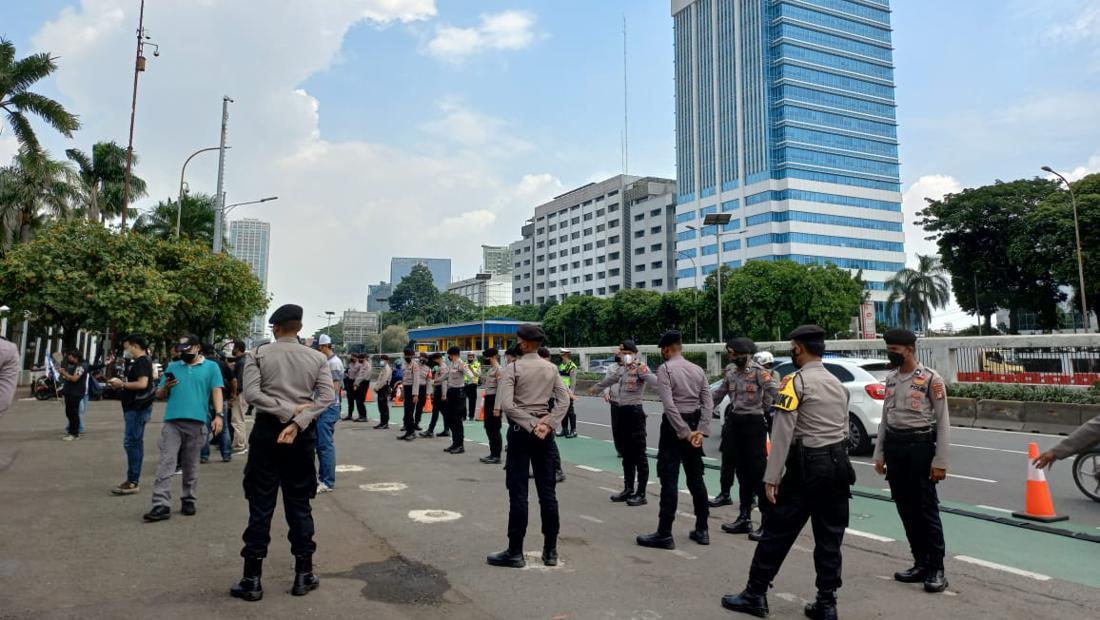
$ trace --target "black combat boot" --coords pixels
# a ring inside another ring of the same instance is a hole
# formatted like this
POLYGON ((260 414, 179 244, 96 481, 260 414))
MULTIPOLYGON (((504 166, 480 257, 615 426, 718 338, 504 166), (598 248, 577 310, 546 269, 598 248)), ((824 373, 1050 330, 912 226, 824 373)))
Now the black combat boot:
POLYGON ((674 539, 670 531, 659 531, 652 534, 638 535, 636 541, 639 546, 670 550, 675 549, 675 544, 674 539))
POLYGON ((291 594, 295 596, 304 596, 309 592, 316 589, 319 585, 319 580, 313 572, 312 561, 312 556, 308 555, 304 555, 295 557, 295 577, 292 589, 291 594))
POLYGON ((753 530, 753 526, 751 518, 751 508, 747 509, 743 507, 740 510, 738 518, 734 522, 724 524, 720 527, 724 532, 732 534, 750 534, 753 530))
POLYGON ((725 506, 732 505, 732 499, 728 492, 722 492, 709 501, 710 507, 720 507, 725 506))
POLYGON ((920 583, 924 581, 928 573, 928 569, 923 562, 916 562, 912 567, 906 570, 894 573, 894 580, 904 583, 920 583))
POLYGON ((522 546, 517 547, 511 544, 507 550, 487 556, 487 563, 493 566, 517 568, 524 568, 526 564, 522 546))
POLYGON ((700 545, 709 545, 710 543, 709 533, 708 529, 703 529, 697 528, 689 532, 689 538, 700 545))
POLYGON ((646 505, 648 503, 646 495, 644 491, 639 491, 639 492, 626 500, 627 506, 634 507, 646 505))
POLYGON ((618 503, 625 502, 629 499, 634 495, 634 490, 632 485, 627 485, 620 493, 610 496, 610 501, 618 503))
POLYGON ((938 562, 934 561, 931 562, 924 580, 924 588, 926 592, 933 593, 943 592, 948 586, 948 582, 946 578, 942 563, 942 559, 938 562))
POLYGON ((722 605, 725 609, 764 618, 770 615, 766 596, 767 587, 757 587, 750 583, 742 592, 736 595, 727 595, 722 598, 722 605))
POLYGON ((814 620, 837 620, 837 603, 835 591, 823 591, 819 590, 815 601, 806 605, 804 611, 806 616, 814 620))
POLYGON ((232 597, 239 598, 248 601, 253 602, 261 600, 263 596, 263 591, 261 582, 262 568, 262 559, 258 558, 244 558, 244 564, 243 575, 241 580, 231 586, 230 593, 232 597))

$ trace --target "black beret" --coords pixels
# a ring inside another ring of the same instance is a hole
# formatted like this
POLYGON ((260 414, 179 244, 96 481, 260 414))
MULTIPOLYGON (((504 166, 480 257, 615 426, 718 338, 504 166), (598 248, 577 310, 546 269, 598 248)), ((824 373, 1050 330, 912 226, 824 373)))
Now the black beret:
POLYGON ((415 354, 414 349, 410 348, 406 348, 402 351, 404 355, 413 355, 415 354))
POLYGON ((744 353, 753 354, 757 352, 757 348, 755 344, 751 339, 743 337, 729 339, 727 343, 727 348, 730 349, 736 353, 744 353))
POLYGON ((539 347, 537 351, 538 355, 543 358, 548 359, 551 357, 551 351, 546 347, 539 347))
POLYGON ((301 321, 303 317, 304 312, 302 307, 294 304, 286 304, 275 310, 269 318, 268 324, 273 325, 277 325, 285 322, 294 321, 301 321))
POLYGON ((906 329, 890 329, 884 333, 883 337, 887 345, 897 345, 910 346, 915 345, 917 338, 915 333, 906 329))
POLYGON ((490 358, 495 357, 499 355, 499 350, 493 347, 483 350, 482 356, 486 358, 490 358))
POLYGON ((788 335, 788 339, 803 342, 824 342, 825 338, 825 333, 824 329, 816 325, 811 324, 799 326, 788 335))
POLYGON ((658 344, 659 347, 664 347, 676 344, 680 344, 682 341, 682 337, 679 331, 672 330, 664 333, 660 338, 658 344))
POLYGON ((514 345, 506 350, 506 355, 510 355, 514 357, 522 357, 522 352, 518 345, 514 345))
POLYGON ((458 346, 452 346, 448 348, 447 353, 449 355, 456 355, 460 354, 461 350, 458 346))
POLYGON ((624 340, 621 344, 622 349, 636 353, 638 352, 638 348, 633 340, 624 340))
POLYGON ((430 354, 427 354, 427 358, 430 360, 435 360, 440 359, 442 358, 442 354, 438 352, 434 352, 430 354))
POLYGON ((546 338, 545 334, 540 326, 532 324, 523 324, 518 327, 516 333, 519 338, 523 340, 530 341, 543 342, 546 338))
POLYGON ((390 359, 389 355, 387 354, 382 354, 381 356, 380 354, 380 359, 384 361, 389 361, 390 359))

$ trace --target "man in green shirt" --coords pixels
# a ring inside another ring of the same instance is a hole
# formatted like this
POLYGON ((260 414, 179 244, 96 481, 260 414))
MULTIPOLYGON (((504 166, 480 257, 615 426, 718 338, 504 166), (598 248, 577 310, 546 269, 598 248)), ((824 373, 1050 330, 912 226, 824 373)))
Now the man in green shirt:
MULTIPOLYGON (((171 481, 178 464, 182 467, 181 513, 188 516, 196 514, 196 489, 200 453, 207 436, 212 402, 214 411, 221 412, 223 405, 222 388, 224 384, 221 371, 215 362, 205 359, 201 354, 201 343, 197 336, 187 334, 178 340, 176 351, 180 354, 179 359, 170 363, 161 375, 156 397, 167 399, 165 421, 159 442, 160 458, 156 473, 152 498, 152 509, 143 516, 147 523, 170 519, 171 481)), ((219 414, 213 418, 213 434, 220 433, 223 420, 219 414)))

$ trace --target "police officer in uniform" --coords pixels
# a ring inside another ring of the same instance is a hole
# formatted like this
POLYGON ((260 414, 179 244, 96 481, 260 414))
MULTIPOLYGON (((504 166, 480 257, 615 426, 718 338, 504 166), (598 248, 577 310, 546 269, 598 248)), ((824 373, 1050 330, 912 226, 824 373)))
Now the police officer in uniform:
POLYGON ((775 405, 777 412, 773 425, 772 446, 764 477, 766 498, 772 506, 752 562, 746 589, 737 595, 727 595, 721 600, 724 608, 761 617, 768 615, 766 593, 806 521, 812 520, 815 544, 814 561, 817 572, 817 599, 805 608, 806 616, 816 619, 833 619, 837 618, 836 591, 841 585, 841 544, 849 519, 850 486, 856 479, 847 454, 848 391, 820 362, 825 350, 824 330, 817 325, 803 325, 791 332, 791 359, 799 370, 784 378, 780 385, 775 405))
POLYGON ((467 360, 466 364, 472 374, 466 381, 464 388, 467 407, 467 419, 473 421, 476 416, 476 408, 479 384, 481 377, 481 364, 477 359, 476 354, 472 352, 467 355, 467 360))
POLYGON ((528 470, 532 467, 539 501, 544 539, 542 559, 545 566, 557 566, 557 540, 560 524, 551 449, 555 431, 566 411, 566 407, 556 407, 548 413, 546 404, 552 399, 558 403, 568 402, 569 394, 554 366, 540 359, 537 350, 546 337, 543 330, 536 325, 524 324, 516 330, 522 357, 502 371, 498 389, 498 406, 508 419, 506 478, 510 501, 508 525, 508 549, 487 556, 488 565, 521 568, 525 566, 523 547, 528 521, 528 470))
POLYGON ((602 380, 587 391, 590 396, 601 390, 615 386, 617 395, 612 411, 612 432, 616 448, 621 456, 624 475, 624 491, 609 498, 613 502, 624 502, 629 506, 641 506, 647 503, 646 492, 649 475, 649 466, 646 451, 646 414, 642 406, 642 396, 647 383, 657 388, 657 377, 639 356, 637 347, 633 341, 627 340, 622 342, 616 356, 620 364, 602 380))
POLYGON ((399 440, 411 441, 415 439, 415 423, 414 418, 421 387, 421 366, 412 348, 407 348, 403 351, 404 367, 402 382, 403 396, 403 433, 396 438, 399 440))
POLYGON ((460 349, 456 346, 452 346, 447 350, 449 362, 443 374, 443 382, 442 403, 445 419, 449 421, 452 435, 452 444, 443 451, 453 454, 465 453, 464 442, 465 386, 467 381, 473 376, 467 364, 460 359, 460 349))
POLYGON ((496 405, 496 397, 500 373, 502 369, 499 363, 499 351, 495 348, 491 347, 483 351, 482 355, 486 360, 487 367, 483 371, 485 396, 483 405, 484 415, 483 422, 489 445, 490 455, 480 458, 480 462, 488 464, 501 464, 502 440, 501 434, 502 420, 501 414, 496 405))
POLYGON ((449 418, 445 409, 443 399, 444 384, 446 380, 446 366, 440 353, 436 352, 427 355, 427 362, 423 365, 430 371, 427 377, 427 381, 433 391, 432 395, 433 407, 428 429, 420 433, 420 437, 450 437, 449 418), (441 417, 443 421, 443 429, 438 435, 434 433, 436 425, 441 417))
MULTIPOLYGON (((566 477, 563 470, 559 449, 556 442, 553 442, 551 446, 552 459, 554 465, 556 482, 561 483, 565 481, 566 477)), ((537 354, 539 358, 552 365, 550 349, 541 345, 537 350, 537 354)), ((548 411, 554 411, 556 404, 555 399, 551 398, 547 405, 548 411)), ((560 432, 556 436, 563 436, 560 432)), ((563 422, 564 425, 564 418, 562 418, 563 422)))
POLYGON ((726 345, 732 363, 727 366, 723 380, 713 393, 713 402, 720 403, 728 394, 730 401, 724 414, 721 447, 722 459, 720 480, 721 492, 709 504, 714 507, 732 504, 730 493, 735 473, 738 481, 740 503, 737 521, 722 525, 722 531, 733 534, 749 534, 758 540, 760 533, 753 533, 751 515, 754 499, 758 499, 762 522, 766 517, 768 506, 764 496, 763 477, 766 461, 767 427, 765 413, 773 405, 777 390, 776 382, 770 372, 757 364, 752 358, 756 351, 755 343, 749 338, 733 338, 726 345))
POLYGON ((917 335, 906 329, 891 329, 884 334, 888 357, 894 370, 885 380, 886 392, 874 455, 875 469, 880 475, 885 474, 914 559, 913 567, 894 574, 895 580, 905 583, 923 583, 926 591, 932 593, 944 591, 948 585, 944 571, 945 544, 936 485, 946 477, 949 436, 949 416, 945 383, 936 371, 918 362, 915 353, 917 335))
POLYGON ((577 438, 576 430, 577 420, 574 404, 578 366, 571 358, 571 351, 563 348, 560 352, 561 362, 558 366, 558 370, 564 384, 569 391, 571 397, 568 404, 568 409, 558 436, 568 438, 577 438))
POLYGON ((332 376, 325 355, 299 343, 297 335, 302 327, 303 308, 296 305, 283 305, 268 319, 277 341, 262 345, 246 356, 243 374, 243 394, 255 412, 255 423, 249 439, 249 452, 243 480, 244 493, 249 503, 249 521, 243 535, 244 570, 242 579, 231 587, 231 596, 257 602, 263 595, 261 582, 262 566, 270 540, 270 526, 281 488, 292 553, 295 557, 295 577, 291 594, 301 596, 318 587, 319 581, 312 571, 312 557, 316 548, 310 501, 315 495, 317 474, 315 466, 316 418, 336 399, 332 376))
POLYGON ((661 487, 658 529, 655 533, 637 536, 637 544, 647 547, 666 549, 675 549, 672 528, 679 497, 678 482, 681 463, 685 473, 687 485, 693 500, 696 523, 688 537, 701 545, 710 545, 708 526, 709 506, 703 474, 703 438, 708 436, 713 402, 706 375, 702 368, 687 360, 681 355, 682 339, 679 332, 669 331, 661 337, 658 344, 665 362, 656 370, 659 393, 664 411, 660 432, 657 462, 657 472, 661 487))
MULTIPOLYGON (((432 384, 431 377, 432 372, 427 353, 421 352, 419 355, 419 388, 417 398, 417 404, 415 412, 414 431, 422 431, 421 422, 423 414, 427 401, 427 391, 432 384)), ((442 405, 438 404, 440 400, 437 395, 433 403, 433 411, 442 405)), ((446 421, 444 424, 444 430, 446 430, 446 421)))

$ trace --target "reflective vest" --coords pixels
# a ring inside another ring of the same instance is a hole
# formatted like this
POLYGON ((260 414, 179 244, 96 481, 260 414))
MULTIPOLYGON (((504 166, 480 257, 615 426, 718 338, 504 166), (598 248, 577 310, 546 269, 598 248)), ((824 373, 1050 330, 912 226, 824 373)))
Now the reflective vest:
POLYGON ((470 369, 474 376, 465 378, 465 383, 469 384, 472 382, 476 384, 480 378, 480 371, 481 365, 479 361, 475 360, 475 361, 468 364, 468 368, 470 369))
POLYGON ((571 360, 567 363, 563 363, 559 365, 559 373, 566 388, 571 388, 571 373, 579 367, 571 360))

